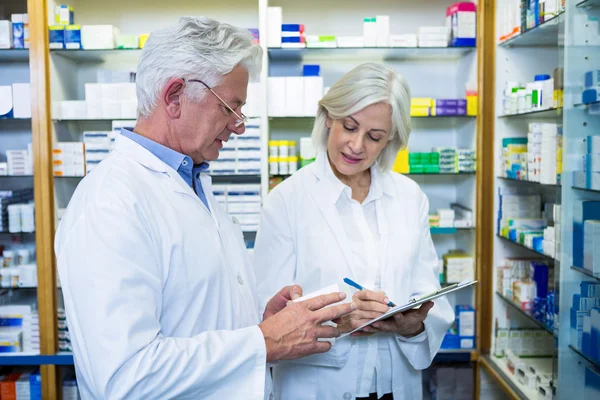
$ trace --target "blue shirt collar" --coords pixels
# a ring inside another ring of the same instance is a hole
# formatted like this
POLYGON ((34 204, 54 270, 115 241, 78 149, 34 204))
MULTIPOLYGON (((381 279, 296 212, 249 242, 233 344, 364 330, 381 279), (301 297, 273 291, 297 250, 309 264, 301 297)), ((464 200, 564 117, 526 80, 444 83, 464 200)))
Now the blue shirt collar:
POLYGON ((191 157, 187 156, 136 133, 127 129, 121 129, 121 134, 131 140, 142 146, 163 162, 172 168, 187 182, 190 187, 193 187, 193 179, 198 173, 206 171, 209 167, 209 163, 205 162, 195 166, 191 157))

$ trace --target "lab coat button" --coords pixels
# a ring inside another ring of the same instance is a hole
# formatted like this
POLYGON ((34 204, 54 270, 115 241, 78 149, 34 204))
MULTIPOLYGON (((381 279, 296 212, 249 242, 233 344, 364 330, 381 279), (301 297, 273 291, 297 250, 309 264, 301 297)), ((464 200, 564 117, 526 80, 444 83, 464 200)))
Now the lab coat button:
POLYGON ((352 399, 352 394, 348 392, 346 392, 345 394, 344 392, 343 398, 344 400, 348 400, 352 399))
POLYGON ((186 160, 185 159, 182 163, 183 166, 187 166, 188 165, 188 161, 186 160))
POLYGON ((241 276, 238 276, 237 279, 239 284, 242 285, 244 284, 244 282, 241 276))

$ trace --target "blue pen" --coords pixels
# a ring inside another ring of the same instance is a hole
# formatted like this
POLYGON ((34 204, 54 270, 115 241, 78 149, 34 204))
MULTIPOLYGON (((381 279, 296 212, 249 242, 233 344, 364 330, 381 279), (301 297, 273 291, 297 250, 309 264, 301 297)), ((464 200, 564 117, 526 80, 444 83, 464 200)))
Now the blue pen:
MULTIPOLYGON (((343 279, 345 283, 360 290, 368 290, 357 283, 348 278, 345 278, 343 279)), ((389 307, 396 307, 396 305, 392 302, 390 301, 388 304, 389 307)))

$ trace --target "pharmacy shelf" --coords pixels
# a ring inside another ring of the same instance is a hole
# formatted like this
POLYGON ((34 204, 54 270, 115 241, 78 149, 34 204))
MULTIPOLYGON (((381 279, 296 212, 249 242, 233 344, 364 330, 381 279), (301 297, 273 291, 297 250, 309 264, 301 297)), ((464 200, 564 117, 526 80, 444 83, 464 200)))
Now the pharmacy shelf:
POLYGON ((511 299, 503 295, 499 292, 496 292, 496 295, 513 308, 515 309, 534 323, 539 326, 545 330, 550 334, 554 334, 554 332, 547 327, 544 323, 538 320, 528 311, 524 310, 515 302, 511 299))
MULTIPOLYGON (((587 103, 580 103, 574 104, 574 107, 577 108, 586 108, 593 105, 597 105, 600 104, 600 101, 595 101, 597 102, 587 103)), ((599 1, 600 3, 600 0, 599 1)))
POLYGON ((572 269, 578 272, 598 281, 600 281, 600 274, 595 274, 583 268, 574 266, 571 266, 571 270, 572 269))
POLYGON ((0 179, 13 178, 31 178, 34 176, 32 175, 0 175, 0 179))
POLYGON ((571 345, 568 347, 581 357, 585 359, 588 362, 598 368, 600 368, 600 361, 596 361, 592 359, 588 356, 584 354, 581 350, 571 345))
POLYGON ((50 55, 57 55, 79 63, 95 63, 104 62, 109 58, 117 56, 120 58, 125 58, 136 62, 141 54, 142 49, 113 49, 89 50, 80 49, 82 50, 52 49, 50 51, 50 55))
POLYGON ((216 175, 211 175, 212 183, 261 183, 261 175, 248 174, 244 174, 222 175, 218 174, 216 175))
POLYGON ((402 175, 411 176, 469 176, 474 175, 477 173, 475 172, 460 172, 456 173, 407 173, 402 175))
POLYGON ((432 227, 431 226, 430 231, 432 235, 448 235, 457 234, 458 232, 471 231, 475 231, 475 227, 467 228, 459 228, 449 227, 445 228, 437 227, 432 227))
POLYGON ((268 53, 271 61, 287 61, 302 62, 325 61, 350 60, 359 60, 374 61, 381 60, 388 61, 424 59, 426 60, 435 59, 459 59, 470 53, 475 51, 477 47, 391 47, 393 48, 385 47, 376 48, 368 47, 355 47, 353 48, 304 48, 300 49, 278 48, 269 48, 268 53))
POLYGON ((600 190, 590 189, 581 187, 573 186, 572 185, 572 189, 576 189, 577 190, 590 192, 595 193, 600 193, 600 190))
POLYGON ((508 242, 516 246, 529 250, 529 251, 550 261, 554 261, 556 260, 552 257, 543 253, 537 251, 529 247, 519 243, 513 241, 503 236, 497 234, 496 236, 506 242, 508 242))
POLYGON ((12 62, 29 61, 29 49, 0 49, 0 62, 12 62))
POLYGON ((558 184, 543 184, 539 182, 532 181, 526 180, 519 180, 506 177, 498 177, 496 178, 500 179, 513 182, 517 182, 526 184, 542 186, 547 187, 560 187, 560 185, 558 184))
POLYGON ((0 118, 0 123, 5 122, 21 122, 26 121, 31 122, 31 118, 0 118))
POLYGON ((500 115, 499 118, 528 118, 534 116, 537 118, 554 118, 562 116, 562 108, 549 108, 551 109, 538 110, 521 113, 516 114, 512 114, 500 115))
POLYGON ((82 118, 78 119, 53 119, 52 121, 56 123, 67 122, 103 122, 122 121, 133 121, 137 118, 109 118, 95 119, 85 118, 82 118))
POLYGON ((0 366, 14 366, 37 365, 61 365, 66 366, 75 364, 74 363, 72 354, 64 354, 60 353, 55 355, 44 355, 16 353, 3 353, 0 357, 0 366))
POLYGON ((557 47, 559 42, 558 37, 560 24, 564 19, 564 13, 562 13, 544 22, 539 25, 511 38, 499 43, 499 46, 506 47, 557 47))
MULTIPOLYGON (((481 363, 483 367, 487 369, 490 374, 503 385, 508 385, 508 389, 513 393, 511 397, 526 400, 533 400, 539 398, 536 390, 528 387, 519 382, 514 374, 513 375, 507 366, 506 358, 500 358, 492 356, 484 355, 481 358, 481 363)), ((552 362, 552 359, 547 359, 537 359, 535 363, 548 362, 552 362)), ((534 359, 528 359, 528 361, 532 361, 534 359)))
POLYGON ((600 8, 600 0, 585 0, 576 4, 576 7, 581 8, 600 8))

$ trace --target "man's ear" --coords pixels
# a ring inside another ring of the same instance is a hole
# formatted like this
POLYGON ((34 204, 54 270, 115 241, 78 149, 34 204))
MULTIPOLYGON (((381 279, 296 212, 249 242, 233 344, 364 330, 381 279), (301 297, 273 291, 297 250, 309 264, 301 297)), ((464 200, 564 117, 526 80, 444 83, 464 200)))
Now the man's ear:
POLYGON ((185 84, 183 80, 179 78, 175 78, 168 81, 164 88, 162 92, 161 100, 165 108, 167 115, 172 119, 176 119, 180 117, 181 113, 182 98, 184 90, 185 84))

